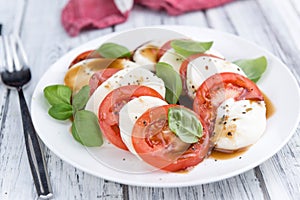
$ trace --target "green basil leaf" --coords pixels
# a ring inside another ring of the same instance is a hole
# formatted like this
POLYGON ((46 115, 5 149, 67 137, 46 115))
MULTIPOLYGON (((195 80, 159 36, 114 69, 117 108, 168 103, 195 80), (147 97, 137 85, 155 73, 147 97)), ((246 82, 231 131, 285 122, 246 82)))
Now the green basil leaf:
POLYGON ((89 98, 90 88, 91 87, 87 85, 83 87, 82 87, 78 93, 73 96, 72 103, 73 107, 75 111, 76 113, 76 111, 84 109, 85 106, 89 98))
POLYGON ((202 53, 210 49, 213 44, 213 42, 199 42, 191 40, 174 40, 171 42, 171 46, 175 51, 175 52, 185 57, 187 57, 194 54, 201 53, 202 53))
POLYGON ((186 143, 192 143, 190 144, 195 143, 199 140, 199 138, 193 135, 186 132, 181 133, 183 134, 178 135, 178 136, 182 141, 186 143))
POLYGON ((160 62, 156 64, 156 75, 164 81, 166 89, 166 94, 165 98, 167 102, 171 104, 175 104, 177 103, 182 91, 182 82, 179 74, 173 69, 171 65, 170 65, 166 63, 160 62))
POLYGON ((99 125, 97 116, 92 112, 85 110, 81 110, 76 112, 73 124, 72 130, 72 134, 75 139, 85 146, 92 147, 97 146, 101 146, 103 143, 102 133, 99 125))
POLYGON ((61 104, 56 104, 51 107, 48 112, 49 115, 54 118, 58 120, 65 120, 70 118, 73 114, 73 109, 71 105, 69 104, 63 103, 59 103, 61 104))
POLYGON ((170 130, 176 134, 183 142, 190 143, 194 143, 198 141, 198 139, 202 137, 202 133, 203 129, 201 124, 199 120, 195 114, 191 111, 185 108, 181 107, 173 107, 168 109, 168 123, 170 130))
POLYGON ((253 59, 243 59, 235 61, 234 63, 240 67, 244 72, 247 76, 248 78, 254 82, 257 82, 265 71, 267 67, 267 60, 265 56, 263 56, 253 59))
POLYGON ((49 86, 48 85, 45 89, 44 87, 44 95, 47 100, 51 106, 52 105, 61 104, 61 103, 70 104, 70 100, 71 98, 72 92, 70 88, 64 85, 53 85, 49 86))
POLYGON ((103 43, 97 50, 97 52, 99 52, 101 56, 105 57, 106 58, 116 58, 125 57, 129 57, 131 56, 131 52, 125 47, 118 44, 112 43, 103 43))
POLYGON ((82 141, 81 141, 76 128, 75 129, 75 124, 73 120, 71 127, 71 130, 73 138, 78 142, 82 144, 82 141))

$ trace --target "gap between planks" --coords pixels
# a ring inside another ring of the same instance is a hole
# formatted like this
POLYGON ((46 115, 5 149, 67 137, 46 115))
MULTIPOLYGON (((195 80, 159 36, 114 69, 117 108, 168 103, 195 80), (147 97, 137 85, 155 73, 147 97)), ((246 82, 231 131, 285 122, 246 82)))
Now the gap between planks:
POLYGON ((1 125, 0 128, 0 146, 1 146, 3 135, 2 136, 3 132, 4 128, 5 128, 5 124, 7 115, 9 102, 10 92, 11 90, 10 89, 6 89, 6 92, 4 93, 2 103, 3 103, 1 107, 0 116, 1 125))

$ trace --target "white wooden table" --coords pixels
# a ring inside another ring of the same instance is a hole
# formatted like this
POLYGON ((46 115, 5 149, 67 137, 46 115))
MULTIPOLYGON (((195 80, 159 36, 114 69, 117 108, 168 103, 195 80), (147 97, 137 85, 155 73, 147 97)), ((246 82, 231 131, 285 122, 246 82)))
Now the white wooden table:
MULTIPOLYGON (((33 78, 30 86, 25 91, 28 102, 39 79, 51 64, 71 49, 91 39, 117 31, 135 27, 164 24, 169 25, 177 24, 182 25, 192 25, 198 27, 209 27, 235 34, 254 42, 278 56, 288 66, 299 82, 300 68, 300 0, 238 0, 230 4, 210 10, 194 12, 175 17, 168 16, 165 12, 152 11, 140 6, 135 6, 130 15, 128 21, 122 24, 100 30, 86 31, 82 33, 77 37, 72 38, 67 35, 60 22, 60 12, 68 0, 10 0, 0 0, 0 21, 4 26, 3 34, 6 34, 18 28, 30 61, 33 73, 33 78), (22 18, 18 23, 18 13, 24 11, 22 18)), ((299 126, 291 140, 274 156, 259 166, 242 174, 219 182, 184 188, 153 188, 129 186, 104 180, 90 175, 77 169, 63 161, 44 146, 44 150, 51 181, 56 199, 64 200, 75 199, 122 199, 143 200, 150 199, 154 200, 161 199, 238 199, 267 199, 300 199, 300 131, 299 126)), ((28 163, 23 138, 20 114, 16 91, 8 89, 1 84, 0 86, 0 200, 11 200, 32 199, 36 198, 36 193, 28 163)))

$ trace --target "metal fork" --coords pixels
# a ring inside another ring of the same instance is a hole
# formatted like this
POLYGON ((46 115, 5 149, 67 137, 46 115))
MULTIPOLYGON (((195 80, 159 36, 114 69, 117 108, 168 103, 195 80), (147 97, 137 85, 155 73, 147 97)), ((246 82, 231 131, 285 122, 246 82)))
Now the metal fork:
POLYGON ((37 192, 39 199, 49 199, 53 196, 51 187, 45 163, 45 161, 34 126, 33 125, 29 110, 23 93, 23 86, 29 82, 31 78, 31 74, 30 70, 28 66, 27 56, 26 55, 20 39, 17 35, 11 35, 7 36, 2 36, 3 38, 6 61, 6 70, 1 73, 2 81, 6 86, 16 88, 19 96, 19 100, 21 112, 24 136, 25 140, 26 149, 31 170, 34 182, 37 192))

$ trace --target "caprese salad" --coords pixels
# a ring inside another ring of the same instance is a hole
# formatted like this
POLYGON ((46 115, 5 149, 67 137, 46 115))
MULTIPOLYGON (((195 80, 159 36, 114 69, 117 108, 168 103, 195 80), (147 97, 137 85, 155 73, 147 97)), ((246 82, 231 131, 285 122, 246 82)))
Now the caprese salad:
POLYGON ((213 42, 202 42, 181 38, 163 42, 155 41, 146 42, 132 51, 120 44, 112 43, 105 43, 96 49, 83 52, 74 59, 69 66, 64 78, 64 85, 48 85, 44 90, 44 95, 51 106, 48 111, 49 115, 58 120, 72 119, 72 134, 75 140, 86 146, 102 146, 103 140, 107 140, 117 148, 130 152, 149 164, 160 169, 168 171, 177 171, 190 168, 198 164, 209 155, 212 150, 230 153, 248 147, 258 141, 266 129, 266 106, 263 94, 256 84, 266 69, 267 62, 265 57, 239 60, 233 62, 229 61, 220 53, 212 49, 213 42))

